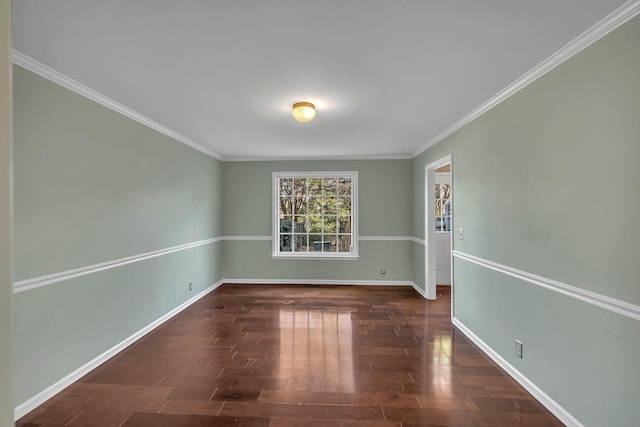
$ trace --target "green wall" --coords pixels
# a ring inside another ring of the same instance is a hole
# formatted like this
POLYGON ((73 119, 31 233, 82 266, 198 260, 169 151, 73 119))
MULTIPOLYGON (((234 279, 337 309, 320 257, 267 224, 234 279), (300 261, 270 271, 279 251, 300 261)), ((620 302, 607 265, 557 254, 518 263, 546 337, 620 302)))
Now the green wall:
MULTIPOLYGON (((640 304, 639 268, 640 234, 633 226, 640 210, 640 142, 640 83, 640 18, 635 18, 414 159, 414 229, 417 237, 424 238, 424 167, 450 153, 453 157, 454 228, 464 227, 464 240, 455 239, 453 249, 637 305, 640 304)), ((636 426, 640 415, 637 394, 640 377, 636 359, 640 351, 640 322, 462 260, 454 259, 456 317, 498 353, 585 425, 636 426), (514 339, 524 342, 524 360, 514 358, 514 339)), ((415 273, 424 270, 424 257, 416 256, 415 273)), ((425 278, 415 275, 422 287, 425 278)))
POLYGON ((0 0, 0 71, 0 426, 6 426, 13 425, 13 411, 14 403, 12 366, 13 352, 13 308, 12 275, 11 202, 12 139, 11 132, 12 127, 11 98, 11 0, 0 0))
MULTIPOLYGON (((454 227, 465 227, 465 240, 454 239, 454 249, 636 305, 640 304, 639 265, 640 235, 630 226, 640 210, 639 182, 640 76, 640 18, 636 18, 412 160, 220 162, 27 71, 14 66, 15 202, 13 279, 18 281, 224 235, 248 238, 203 245, 14 295, 15 342, 11 344, 11 286, 1 286, 0 343, 0 377, 8 375, 13 351, 16 403, 21 403, 224 277, 235 280, 414 281, 424 289, 424 246, 406 238, 424 239, 424 166, 448 154, 453 154, 454 227), (271 242, 250 237, 272 235, 272 171, 359 171, 360 236, 400 236, 395 240, 361 240, 359 260, 294 261, 271 258, 271 242)), ((454 298, 457 319, 585 425, 635 425, 640 417, 636 396, 640 375, 635 362, 640 351, 640 327, 637 321, 457 258, 454 262, 454 298), (524 342, 524 360, 513 355, 514 339, 524 342)), ((2 174, 0 184, 0 263, 10 264, 8 250, 9 174, 2 174)), ((10 384, 3 380, 0 386, 0 425, 11 409, 1 405, 13 395, 10 384)), ((7 135, 2 134, 0 159, 6 166, 11 160, 7 135)), ((1 268, 0 285, 10 279, 1 268)))
MULTIPOLYGON (((221 236, 222 226, 221 198, 222 168, 220 162, 149 128, 19 67, 14 66, 14 166, 15 216, 13 228, 15 237, 14 280, 19 281, 221 236)), ((221 279, 221 243, 212 243, 15 294, 15 356, 16 402, 20 404, 221 279), (191 281, 194 291, 187 291, 191 281)))
MULTIPOLYGON (((411 198, 412 188, 411 160, 360 160, 356 161, 297 161, 225 162, 223 166, 225 189, 223 197, 224 235, 229 236, 272 236, 272 171, 358 171, 359 191, 359 236, 398 236, 408 238, 412 236, 411 198)), ((225 278, 233 279, 302 280, 368 280, 411 281, 411 242, 407 240, 385 241, 360 240, 360 260, 333 260, 311 261, 272 259, 271 241, 257 241, 226 241, 224 245, 223 268, 225 278), (382 267, 387 269, 387 275, 379 274, 382 267)))

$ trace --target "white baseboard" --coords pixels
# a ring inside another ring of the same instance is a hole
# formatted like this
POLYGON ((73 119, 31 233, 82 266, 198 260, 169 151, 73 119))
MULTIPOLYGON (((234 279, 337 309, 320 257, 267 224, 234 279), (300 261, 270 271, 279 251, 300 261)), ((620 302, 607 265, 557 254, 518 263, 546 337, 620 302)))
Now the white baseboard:
POLYGON ((223 279, 223 283, 232 283, 252 285, 344 285, 367 286, 410 286, 418 292, 422 298, 427 299, 427 293, 423 290, 414 282, 410 280, 402 280, 398 281, 386 280, 335 280, 313 279, 280 279, 276 280, 270 279, 223 279))
POLYGON ((426 292, 426 291, 419 287, 415 282, 410 282, 412 283, 412 287, 425 299, 428 299, 426 292))
POLYGON ((373 280, 334 280, 312 279, 280 279, 276 280, 272 279, 223 279, 223 283, 236 284, 288 284, 311 285, 346 285, 369 286, 408 286, 416 290, 422 298, 427 299, 426 292, 422 289, 413 281, 395 281, 373 280))
POLYGON ((18 420, 67 387, 109 359, 125 349, 151 331, 187 308, 220 286, 225 281, 221 280, 214 284, 183 303, 137 332, 116 345, 84 365, 14 408, 14 421, 18 420))
POLYGON ((534 383, 525 376, 476 335, 459 320, 454 317, 451 322, 465 335, 522 386, 530 393, 544 406, 563 423, 569 427, 585 427, 576 418, 548 395, 534 383))
POLYGON ((106 361, 125 349, 154 329, 181 312, 220 286, 225 283, 234 284, 278 284, 343 285, 386 286, 406 286, 413 287, 421 296, 425 297, 425 293, 412 281, 359 280, 287 279, 222 279, 183 303, 153 322, 116 345, 100 355, 14 408, 14 422, 24 416, 106 361))
POLYGON ((324 279, 222 279, 223 283, 236 284, 288 284, 311 285, 351 285, 374 286, 415 286, 414 282, 410 281, 397 281, 375 280, 346 280, 324 279))

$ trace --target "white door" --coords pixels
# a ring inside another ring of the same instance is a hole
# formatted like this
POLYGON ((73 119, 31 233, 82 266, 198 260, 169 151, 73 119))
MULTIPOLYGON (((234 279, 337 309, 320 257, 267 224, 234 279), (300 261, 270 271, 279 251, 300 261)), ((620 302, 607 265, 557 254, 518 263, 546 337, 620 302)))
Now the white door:
POLYGON ((451 187, 451 177, 450 172, 440 172, 436 171, 435 211, 435 224, 431 225, 435 228, 435 243, 436 273, 436 285, 451 285, 451 228, 452 224, 451 219, 451 204, 452 200, 451 187))

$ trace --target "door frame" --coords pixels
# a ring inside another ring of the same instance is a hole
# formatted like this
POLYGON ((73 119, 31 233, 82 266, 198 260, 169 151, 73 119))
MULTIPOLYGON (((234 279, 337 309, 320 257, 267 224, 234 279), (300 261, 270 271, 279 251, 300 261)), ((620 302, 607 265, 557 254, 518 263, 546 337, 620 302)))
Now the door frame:
POLYGON ((425 290, 427 299, 436 300, 436 265, 435 242, 435 187, 436 169, 448 164, 450 165, 451 187, 452 195, 450 244, 451 252, 449 255, 451 259, 451 315, 454 316, 453 307, 454 278, 453 271, 453 239, 455 219, 455 190, 453 186, 454 178, 454 174, 453 159, 451 153, 425 166, 425 270, 425 290))

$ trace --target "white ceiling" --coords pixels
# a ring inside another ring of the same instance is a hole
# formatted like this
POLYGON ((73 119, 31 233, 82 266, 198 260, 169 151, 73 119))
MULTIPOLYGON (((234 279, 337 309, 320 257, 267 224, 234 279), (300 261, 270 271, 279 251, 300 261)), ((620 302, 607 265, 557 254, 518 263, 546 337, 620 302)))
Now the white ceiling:
POLYGON ((211 150, 223 159, 290 158, 382 158, 409 157, 439 134, 623 4, 622 0, 227 0, 108 0, 19 0, 13 2, 13 48, 211 150), (309 124, 299 124, 290 117, 291 103, 309 100, 317 105, 317 118, 309 124))

